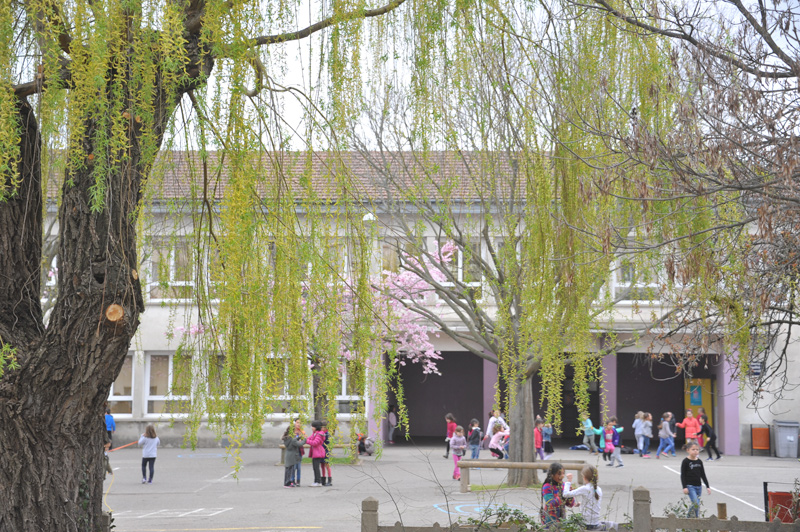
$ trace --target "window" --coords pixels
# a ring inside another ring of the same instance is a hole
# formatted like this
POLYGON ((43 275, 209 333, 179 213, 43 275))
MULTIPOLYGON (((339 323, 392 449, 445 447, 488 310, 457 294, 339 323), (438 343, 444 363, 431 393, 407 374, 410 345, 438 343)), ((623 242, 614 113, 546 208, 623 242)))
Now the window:
POLYGON ((339 414, 352 414, 359 410, 363 412, 364 406, 364 396, 365 390, 360 389, 359 382, 365 382, 364 376, 360 374, 367 370, 362 366, 358 366, 354 361, 343 361, 340 376, 340 384, 339 395, 335 396, 339 414))
POLYGON ((132 395, 133 385, 133 354, 131 352, 126 356, 119 374, 116 379, 112 384, 109 394, 108 401, 108 406, 112 414, 132 414, 132 403, 133 399, 132 395))
MULTIPOLYGON (((464 247, 457 246, 452 259, 445 267, 455 279, 456 283, 442 283, 446 286, 456 286, 462 290, 458 296, 464 298, 469 297, 476 300, 481 299, 482 295, 481 285, 482 277, 481 252, 481 243, 479 239, 470 239, 464 247)), ((440 241, 440 251, 447 245, 448 241, 440 241)))
POLYGON ((268 408, 273 414, 289 416, 297 416, 299 412, 308 410, 307 394, 308 386, 305 377, 305 368, 298 368, 297 376, 292 375, 296 372, 289 367, 289 359, 277 356, 266 358, 263 376, 263 389, 268 408))
POLYGON ((146 414, 165 414, 188 413, 190 409, 192 374, 192 358, 183 354, 173 353, 153 353, 147 355, 146 370, 147 386, 146 407, 146 414))
POLYGON ((188 240, 184 239, 163 240, 155 238, 152 242, 152 255, 150 259, 149 280, 149 297, 153 299, 188 299, 192 297, 194 292, 194 257, 188 240))
POLYGON ((399 273, 401 262, 401 256, 398 239, 388 238, 382 241, 381 246, 381 271, 386 272, 399 273))
POLYGON ((657 277, 655 271, 635 264, 629 260, 623 259, 617 263, 617 268, 614 273, 614 291, 616 300, 631 301, 659 301, 659 286, 657 277))

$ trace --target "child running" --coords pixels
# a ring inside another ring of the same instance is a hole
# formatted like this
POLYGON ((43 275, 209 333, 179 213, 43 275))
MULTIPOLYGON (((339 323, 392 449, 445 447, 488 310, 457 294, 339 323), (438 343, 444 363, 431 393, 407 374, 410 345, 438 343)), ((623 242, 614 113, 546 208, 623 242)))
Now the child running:
POLYGON ((708 455, 707 461, 712 461, 712 448, 715 452, 717 461, 721 458, 721 454, 716 445, 717 436, 714 430, 708 422, 708 417, 704 414, 700 415, 701 429, 701 434, 706 436, 705 450, 707 451, 708 455))
POLYGON ((673 457, 675 452, 674 441, 674 434, 672 431, 670 422, 672 418, 671 412, 665 412, 662 416, 660 425, 659 426, 659 433, 660 441, 656 456, 658 459, 662 454, 666 457, 669 457, 671 452, 673 457))
POLYGON ((696 442, 687 443, 686 449, 688 456, 683 461, 681 465, 681 481, 683 488, 683 493, 688 495, 691 501, 691 505, 687 513, 687 517, 699 517, 699 512, 700 498, 702 494, 702 482, 706 485, 709 496, 711 492, 704 468, 702 460, 698 459, 700 448, 696 442))
POLYGON ((503 447, 503 439, 509 435, 509 431, 503 429, 503 427, 499 424, 495 424, 493 430, 493 434, 490 441, 489 446, 490 451, 499 459, 503 459, 505 455, 503 447))
POLYGON ((677 427, 684 428, 685 430, 685 435, 686 443, 685 448, 688 450, 689 443, 697 443, 697 438, 700 431, 700 422, 693 416, 693 412, 690 409, 686 411, 686 416, 682 423, 677 423, 677 427))
POLYGON ((572 507, 574 504, 574 498, 565 499, 562 494, 563 490, 562 482, 564 478, 564 468, 559 462, 553 462, 549 467, 546 478, 542 486, 542 499, 541 516, 542 524, 547 528, 558 524, 565 515, 565 506, 572 507))
POLYGON ((617 528, 616 523, 601 521, 601 509, 602 491, 597 485, 598 473, 596 467, 586 464, 581 471, 581 474, 585 484, 574 490, 571 489, 572 473, 567 474, 564 484, 563 495, 565 498, 572 497, 580 508, 584 521, 586 530, 609 530, 617 528))
POLYGON ((652 435, 652 416, 650 412, 645 412, 642 419, 641 429, 642 431, 642 446, 640 450, 640 456, 643 458, 650 458, 649 454, 650 442, 652 435))
POLYGON ((614 448, 614 432, 613 423, 609 420, 607 420, 605 425, 600 434, 600 447, 603 453, 603 458, 605 462, 611 459, 614 448))
POLYGON ((464 455, 466 450, 467 442, 466 438, 464 436, 464 430, 462 426, 458 425, 456 428, 453 436, 450 440, 450 450, 452 451, 454 464, 453 479, 460 480, 460 468, 458 467, 458 463, 464 455))
POLYGON ((479 426, 479 421, 473 418, 470 423, 470 429, 468 435, 468 444, 471 454, 471 459, 479 459, 481 442, 483 438, 483 434, 479 426))

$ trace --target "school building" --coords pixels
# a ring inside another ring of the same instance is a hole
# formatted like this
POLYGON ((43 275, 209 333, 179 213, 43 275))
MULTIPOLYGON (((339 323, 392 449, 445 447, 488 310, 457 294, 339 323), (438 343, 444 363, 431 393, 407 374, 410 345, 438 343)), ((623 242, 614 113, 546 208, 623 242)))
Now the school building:
MULTIPOLYGON (((186 240, 167 236, 181 230, 189 217, 177 221, 167 203, 177 201, 186 192, 187 166, 198 154, 183 152, 167 154, 174 163, 166 172, 162 193, 164 202, 153 201, 153 221, 142 238, 145 258, 141 266, 146 308, 128 357, 110 393, 108 402, 117 423, 117 442, 127 442, 137 438, 147 423, 158 423, 160 438, 169 443, 180 444, 184 431, 182 405, 191 399, 189 390, 176 387, 176 334, 192 334, 194 275, 186 240)), ((653 362, 653 355, 668 349, 654 344, 652 337, 643 336, 636 344, 602 360, 603 382, 591 383, 591 418, 597 427, 604 415, 615 415, 628 430, 623 439, 634 439, 630 426, 637 411, 651 411, 656 425, 662 412, 672 411, 680 421, 686 409, 704 407, 718 435, 720 451, 732 455, 750 452, 750 427, 771 425, 775 420, 800 421, 800 414, 789 406, 800 397, 800 391, 786 387, 775 401, 768 400, 775 390, 759 390, 761 403, 772 408, 752 409, 754 395, 730 378, 731 368, 724 352, 706 352, 690 378, 677 375, 674 368, 653 362)), ((442 335, 430 339, 443 356, 438 365, 441 375, 423 374, 419 366, 411 363, 400 368, 410 420, 408 436, 421 439, 444 437, 444 415, 450 411, 462 425, 476 417, 484 428, 494 404, 498 367, 464 350, 455 342, 442 335)), ((572 396, 571 368, 566 368, 567 379, 563 387, 561 439, 569 441, 580 439, 575 435, 579 415, 572 396)), ((637 310, 638 316, 647 315, 649 301, 632 298, 619 304, 614 322, 618 337, 624 338, 637 310)), ((274 413, 265 420, 263 445, 275 445, 294 413, 274 413)), ((355 394, 343 374, 339 413, 340 422, 351 420, 348 405, 360 400, 369 402, 368 394, 355 394)), ((800 382, 800 355, 794 346, 789 346, 788 382, 800 382)), ((356 154, 350 154, 351 169, 370 182, 370 167, 356 154)), ((199 438, 200 445, 219 446, 213 431, 202 429, 199 438)), ((610 290, 630 290, 631 285, 613 275, 610 290)), ((375 437, 381 439, 387 434, 385 425, 370 427, 375 437)), ((382 242, 397 235, 379 234, 375 244, 379 256, 382 242)), ((328 167, 320 156, 314 162, 321 167, 313 171, 323 173, 328 167)), ((432 243, 437 237, 432 231, 422 238, 432 243)), ((539 398, 539 383, 532 383, 535 398, 539 398)), ((598 350, 604 339, 599 333, 596 338, 598 350)), ((377 217, 391 217, 377 209, 377 217)), ((486 253, 478 244, 476 253, 486 253)), ((468 267, 459 260, 458 269, 468 267)), ((387 221, 379 227, 392 227, 387 221)))

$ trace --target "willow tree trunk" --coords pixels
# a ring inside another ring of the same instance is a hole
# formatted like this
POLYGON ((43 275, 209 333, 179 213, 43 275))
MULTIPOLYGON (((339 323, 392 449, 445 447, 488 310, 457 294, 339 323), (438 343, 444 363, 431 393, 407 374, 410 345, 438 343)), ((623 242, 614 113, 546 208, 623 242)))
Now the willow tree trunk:
MULTIPOLYGON (((514 400, 510 408, 509 418, 511 433, 509 454, 512 462, 534 462, 536 458, 534 442, 534 399, 531 378, 521 378, 515 382, 514 400)), ((509 474, 509 485, 530 486, 538 483, 538 476, 535 469, 510 469, 509 474)))
MULTIPOLYGON (((15 349, 19 368, 4 372, 0 384, 0 532, 54 531, 83 532, 96 530, 101 508, 103 480, 102 459, 103 407, 112 383, 121 368, 144 307, 136 267, 136 214, 143 168, 136 141, 133 137, 126 162, 107 174, 107 191, 101 209, 91 209, 90 189, 95 183, 90 163, 84 171, 70 174, 63 185, 59 215, 59 262, 57 299, 46 329, 42 319, 40 296, 42 197, 39 130, 30 105, 23 101, 18 108, 21 121, 21 184, 18 195, 0 206, 0 344, 15 349)), ((87 141, 85 148, 90 155, 93 145, 87 141)))

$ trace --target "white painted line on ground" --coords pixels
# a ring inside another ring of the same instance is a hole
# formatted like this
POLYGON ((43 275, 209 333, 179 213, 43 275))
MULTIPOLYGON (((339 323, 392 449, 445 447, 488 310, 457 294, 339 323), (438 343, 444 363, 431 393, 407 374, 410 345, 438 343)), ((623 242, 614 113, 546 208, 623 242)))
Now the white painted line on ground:
POLYGON ((231 476, 236 472, 232 471, 218 479, 214 480, 207 484, 201 487, 194 491, 194 493, 199 493, 199 492, 216 483, 223 481, 227 478, 231 476))
MULTIPOLYGON (((711 490, 719 493, 725 496, 729 497, 750 507, 760 511, 764 510, 763 508, 756 506, 742 499, 725 492, 716 488, 711 487, 711 490)), ((680 471, 677 471, 668 466, 664 466, 664 468, 676 474, 680 475, 680 471)))

